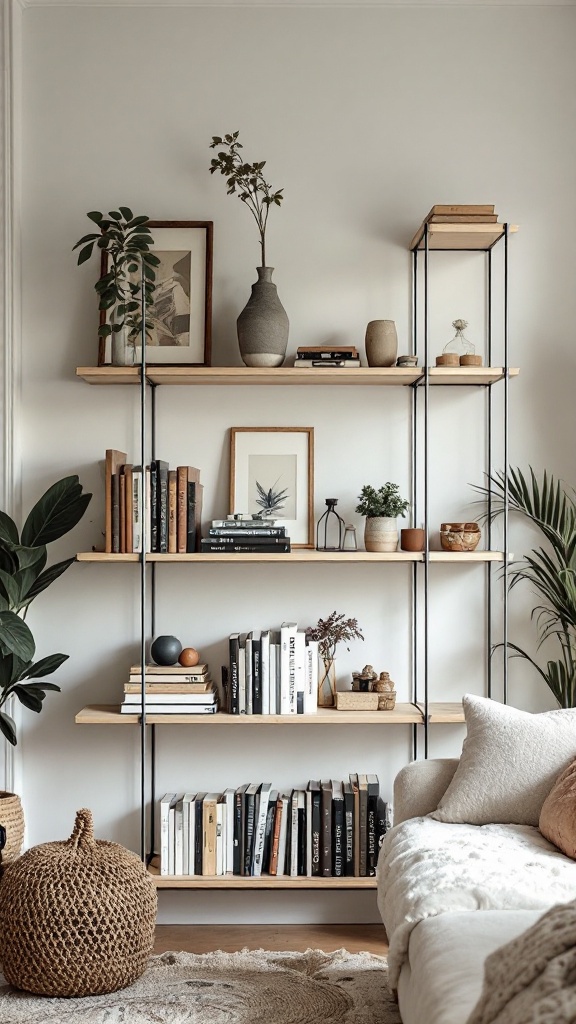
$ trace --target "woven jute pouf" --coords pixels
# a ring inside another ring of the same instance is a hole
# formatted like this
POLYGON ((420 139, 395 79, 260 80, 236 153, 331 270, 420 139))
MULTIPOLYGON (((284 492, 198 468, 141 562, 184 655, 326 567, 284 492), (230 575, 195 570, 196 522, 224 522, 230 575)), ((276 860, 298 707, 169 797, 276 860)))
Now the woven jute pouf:
POLYGON ((18 795, 0 790, 0 824, 6 831, 6 843, 2 853, 2 862, 4 866, 15 860, 19 855, 22 847, 24 836, 24 815, 20 799, 18 795))
POLYGON ((74 831, 67 841, 42 844, 29 850, 7 868, 0 883, 0 960, 7 981, 17 988, 43 995, 67 997, 108 993, 129 985, 143 973, 153 945, 157 900, 154 882, 137 856, 118 844, 94 839, 92 813, 84 809, 77 812, 74 831))

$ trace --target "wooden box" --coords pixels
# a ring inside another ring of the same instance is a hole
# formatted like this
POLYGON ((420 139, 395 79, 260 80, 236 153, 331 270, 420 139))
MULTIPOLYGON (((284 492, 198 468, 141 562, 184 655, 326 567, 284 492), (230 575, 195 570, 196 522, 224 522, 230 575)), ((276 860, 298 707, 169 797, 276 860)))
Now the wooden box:
POLYGON ((336 698, 336 706, 337 710, 355 711, 374 711, 378 710, 378 703, 379 697, 378 693, 368 692, 338 691, 335 696, 336 698))

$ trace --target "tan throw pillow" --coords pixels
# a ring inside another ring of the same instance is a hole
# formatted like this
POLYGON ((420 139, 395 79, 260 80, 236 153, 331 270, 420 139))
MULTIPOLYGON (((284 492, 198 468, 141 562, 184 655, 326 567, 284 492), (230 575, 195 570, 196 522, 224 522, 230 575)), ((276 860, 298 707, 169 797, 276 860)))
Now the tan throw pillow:
POLYGON ((576 709, 560 710, 537 714, 528 713, 486 698, 465 694, 463 702, 467 731, 459 764, 454 776, 432 817, 439 821, 470 824, 509 823, 538 826, 542 806, 560 773, 576 758, 576 709))
POLYGON ((539 828, 542 835, 572 859, 576 859, 576 761, 573 761, 559 777, 544 802, 540 815, 539 828))

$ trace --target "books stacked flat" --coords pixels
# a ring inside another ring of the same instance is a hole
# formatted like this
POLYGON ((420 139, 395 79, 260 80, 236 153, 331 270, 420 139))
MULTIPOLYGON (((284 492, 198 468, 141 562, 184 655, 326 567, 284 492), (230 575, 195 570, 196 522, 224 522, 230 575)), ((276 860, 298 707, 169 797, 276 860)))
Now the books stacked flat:
POLYGON ((200 471, 194 467, 180 466, 171 470, 165 460, 155 460, 145 468, 127 463, 127 454, 116 450, 107 450, 105 464, 105 551, 113 553, 133 553, 142 551, 144 531, 146 536, 146 551, 162 553, 184 553, 198 551, 201 534, 202 494, 203 487, 200 481, 200 471))
POLYGON ((230 634, 229 642, 228 686, 226 696, 227 711, 232 714, 284 715, 313 714, 317 712, 317 701, 319 673, 318 650, 318 641, 307 640, 304 630, 299 630, 296 622, 284 622, 279 629, 254 630, 247 632, 230 634))
POLYGON ((294 364, 295 368, 316 367, 331 369, 339 368, 360 367, 360 358, 357 348, 352 345, 348 346, 304 346, 298 347, 294 364))
POLYGON ((245 784, 236 789, 227 789, 222 793, 166 793, 160 802, 160 875, 216 875, 319 877, 374 876, 381 842, 392 821, 392 807, 381 798, 378 776, 352 774, 347 782, 335 780, 310 781, 306 787, 280 792, 269 783, 245 784))
POLYGON ((213 520, 207 538, 201 539, 200 550, 204 552, 236 553, 241 552, 264 553, 290 553, 290 539, 287 535, 285 527, 275 525, 273 521, 247 519, 227 520, 213 520))
MULTIPOLYGON (((145 675, 146 714, 169 714, 188 715, 213 714, 218 711, 218 691, 209 676, 207 664, 199 664, 193 667, 147 665, 145 675)), ((142 672, 140 666, 131 666, 129 680, 124 686, 124 700, 120 709, 121 713, 130 714, 142 714, 142 672)))
POLYGON ((423 236, 426 224, 497 224, 498 216, 494 211, 494 205, 486 204, 454 204, 450 205, 436 204, 431 209, 429 213, 419 228, 410 245, 410 250, 419 244, 423 236))

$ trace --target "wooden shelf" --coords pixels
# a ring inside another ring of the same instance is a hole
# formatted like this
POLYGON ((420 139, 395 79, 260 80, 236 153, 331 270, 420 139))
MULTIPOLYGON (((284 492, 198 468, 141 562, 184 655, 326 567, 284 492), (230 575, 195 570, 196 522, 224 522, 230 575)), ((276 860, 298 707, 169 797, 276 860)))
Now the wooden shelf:
MULTIPOLYGON (((428 716, 429 724, 459 724, 465 722, 464 712, 461 703, 441 702, 430 702, 428 706, 428 716)), ((424 705, 420 704, 422 715, 424 715, 424 705)))
MULTIPOLYGON (((393 552, 369 552, 365 551, 337 552, 326 552, 304 549, 297 549, 287 554, 247 552, 243 553, 207 553, 173 554, 147 553, 146 562, 163 563, 273 563, 282 562, 286 564, 317 563, 380 563, 424 562, 424 555, 420 552, 397 551, 393 552)), ((430 562, 476 563, 481 562, 503 561, 503 553, 499 551, 454 552, 443 551, 430 551, 430 562)), ((76 553, 77 562, 111 564, 140 563, 140 556, 135 553, 109 553, 92 551, 76 553)))
MULTIPOLYGON (((155 714, 146 716, 149 724, 201 726, 210 728, 222 726, 245 728, 253 726, 260 728, 268 726, 331 726, 354 725, 394 725, 417 724, 422 723, 422 714, 415 705, 407 703, 397 704, 393 711, 340 711, 333 709, 318 709, 317 714, 288 716, 282 715, 233 715, 223 712, 212 715, 167 715, 155 714)), ((141 717, 137 714, 121 714, 119 705, 91 705, 82 709, 75 717, 75 724, 98 725, 137 725, 141 717)))
POLYGON ((376 889, 376 877, 299 877, 263 875, 258 877, 228 875, 220 876, 160 876, 158 864, 153 861, 148 870, 153 877, 157 888, 184 889, 296 889, 300 890, 311 889, 376 889))
MULTIPOLYGON (((501 239, 505 229, 504 224, 492 223, 471 223, 429 223, 428 240, 428 249, 433 250, 471 250, 486 251, 490 249, 501 239)), ((424 231, 422 225, 410 243, 410 250, 424 249, 424 231)), ((518 231, 518 225, 509 225, 509 232, 514 233, 518 231)))
MULTIPOLYGON (((147 367, 146 375, 150 382, 159 385, 250 385, 378 386, 407 386, 423 381, 423 367, 407 368, 400 367, 380 368, 344 368, 333 371, 313 368, 301 369, 289 366, 276 368, 163 366, 159 367, 147 367)), ((461 367, 441 368, 430 367, 430 385, 488 385, 503 378, 504 372, 502 367, 461 367)), ((77 367, 76 376, 90 384, 101 385, 138 384, 140 377, 139 367, 102 366, 98 367, 77 367)), ((516 376, 519 372, 518 368, 509 369, 509 376, 516 376)))

